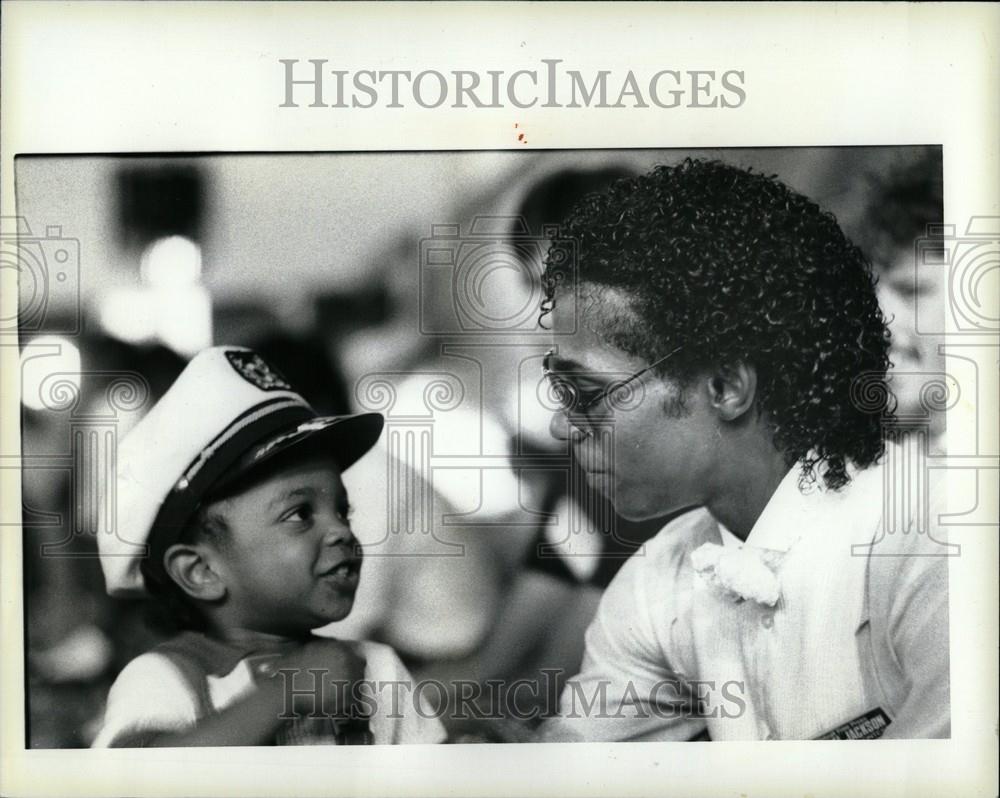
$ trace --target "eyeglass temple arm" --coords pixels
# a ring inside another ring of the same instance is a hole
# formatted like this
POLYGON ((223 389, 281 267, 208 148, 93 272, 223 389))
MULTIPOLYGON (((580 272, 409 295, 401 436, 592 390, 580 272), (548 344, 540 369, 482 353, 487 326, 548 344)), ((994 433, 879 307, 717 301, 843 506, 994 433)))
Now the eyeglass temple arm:
POLYGON ((682 347, 678 346, 666 355, 660 358, 624 380, 620 382, 613 383, 579 408, 585 410, 608 395, 610 393, 626 386, 668 359, 678 352, 682 347))
POLYGON ((623 381, 612 385, 607 390, 614 390, 618 388, 623 387, 642 376, 677 353, 683 347, 677 347, 666 355, 660 358, 629 377, 623 381))

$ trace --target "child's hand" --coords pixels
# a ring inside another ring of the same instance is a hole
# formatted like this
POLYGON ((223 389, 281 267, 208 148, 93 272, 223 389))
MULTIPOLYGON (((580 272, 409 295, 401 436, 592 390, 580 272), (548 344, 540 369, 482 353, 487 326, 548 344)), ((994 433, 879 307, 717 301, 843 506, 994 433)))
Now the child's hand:
POLYGON ((263 745, 273 743, 275 732, 288 721, 289 711, 300 716, 320 714, 327 717, 343 717, 351 712, 354 686, 364 677, 365 660, 351 642, 314 638, 277 662, 275 675, 251 692, 220 712, 201 719, 194 727, 177 731, 151 732, 143 737, 141 744, 166 747, 189 746, 263 745), (331 682, 343 685, 341 689, 331 686, 331 682))
POLYGON ((285 656, 280 662, 280 668, 307 670, 329 670, 329 678, 354 682, 363 678, 366 661, 358 652, 356 642, 314 637, 293 652, 285 656))
POLYGON ((312 638, 300 648, 282 658, 276 671, 284 671, 286 696, 291 693, 293 700, 293 712, 308 714, 318 711, 325 716, 337 716, 348 712, 353 701, 355 685, 364 679, 366 660, 359 653, 355 643, 326 638, 312 638))

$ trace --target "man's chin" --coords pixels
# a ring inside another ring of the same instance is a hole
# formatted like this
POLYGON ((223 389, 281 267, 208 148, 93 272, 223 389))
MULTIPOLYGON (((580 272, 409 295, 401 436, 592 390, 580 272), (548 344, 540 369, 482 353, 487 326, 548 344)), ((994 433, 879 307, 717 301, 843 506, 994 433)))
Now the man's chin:
POLYGON ((622 518, 627 521, 635 523, 643 522, 655 518, 659 517, 665 513, 646 511, 627 510, 626 508, 618 508, 616 505, 616 513, 622 518))
POLYGON ((639 491, 631 492, 620 487, 616 491, 614 496, 610 497, 616 513, 622 518, 631 522, 640 522, 659 517, 670 511, 663 509, 656 503, 650 501, 649 497, 642 495, 639 491))

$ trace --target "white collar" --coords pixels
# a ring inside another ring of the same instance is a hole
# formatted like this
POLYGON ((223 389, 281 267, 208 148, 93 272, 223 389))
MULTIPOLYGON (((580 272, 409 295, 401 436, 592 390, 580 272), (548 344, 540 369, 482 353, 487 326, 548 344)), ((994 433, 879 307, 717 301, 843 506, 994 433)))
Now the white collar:
POLYGON ((723 545, 739 547, 744 545, 786 553, 795 542, 804 537, 830 533, 859 523, 866 527, 878 523, 882 515, 883 491, 881 468, 875 467, 860 470, 852 465, 848 466, 849 483, 839 490, 829 490, 823 481, 821 472, 817 470, 813 481, 801 481, 803 463, 799 462, 787 472, 768 501, 744 542, 722 525, 718 524, 723 545))
POLYGON ((812 502, 807 502, 806 497, 819 489, 816 483, 805 486, 807 494, 799 490, 801 464, 796 464, 784 476, 744 541, 719 522, 719 528, 724 546, 740 548, 744 545, 785 552, 798 540, 808 523, 808 517, 814 514, 812 502))
POLYGON ((729 547, 739 548, 743 546, 744 542, 722 524, 717 522, 723 545, 729 547))
POLYGON ((827 494, 820 477, 814 482, 800 485, 802 472, 801 464, 796 464, 784 476, 747 536, 746 543, 754 547, 785 552, 806 533, 815 529, 825 513, 834 509, 825 507, 827 494))
POLYGON ((719 529, 724 545, 740 547, 744 545, 775 551, 786 552, 805 534, 818 528, 821 521, 837 513, 837 509, 829 505, 828 498, 839 495, 826 489, 819 475, 815 481, 802 484, 802 463, 795 463, 781 479, 744 542, 719 523, 719 529))

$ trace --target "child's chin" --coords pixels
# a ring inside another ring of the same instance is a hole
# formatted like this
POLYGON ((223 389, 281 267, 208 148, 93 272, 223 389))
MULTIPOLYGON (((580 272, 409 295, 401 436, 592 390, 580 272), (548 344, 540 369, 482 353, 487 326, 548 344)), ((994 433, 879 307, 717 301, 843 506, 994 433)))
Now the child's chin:
POLYGON ((345 601, 338 606, 330 609, 324 616, 323 623, 334 623, 346 619, 353 609, 353 597, 349 602, 345 601))

